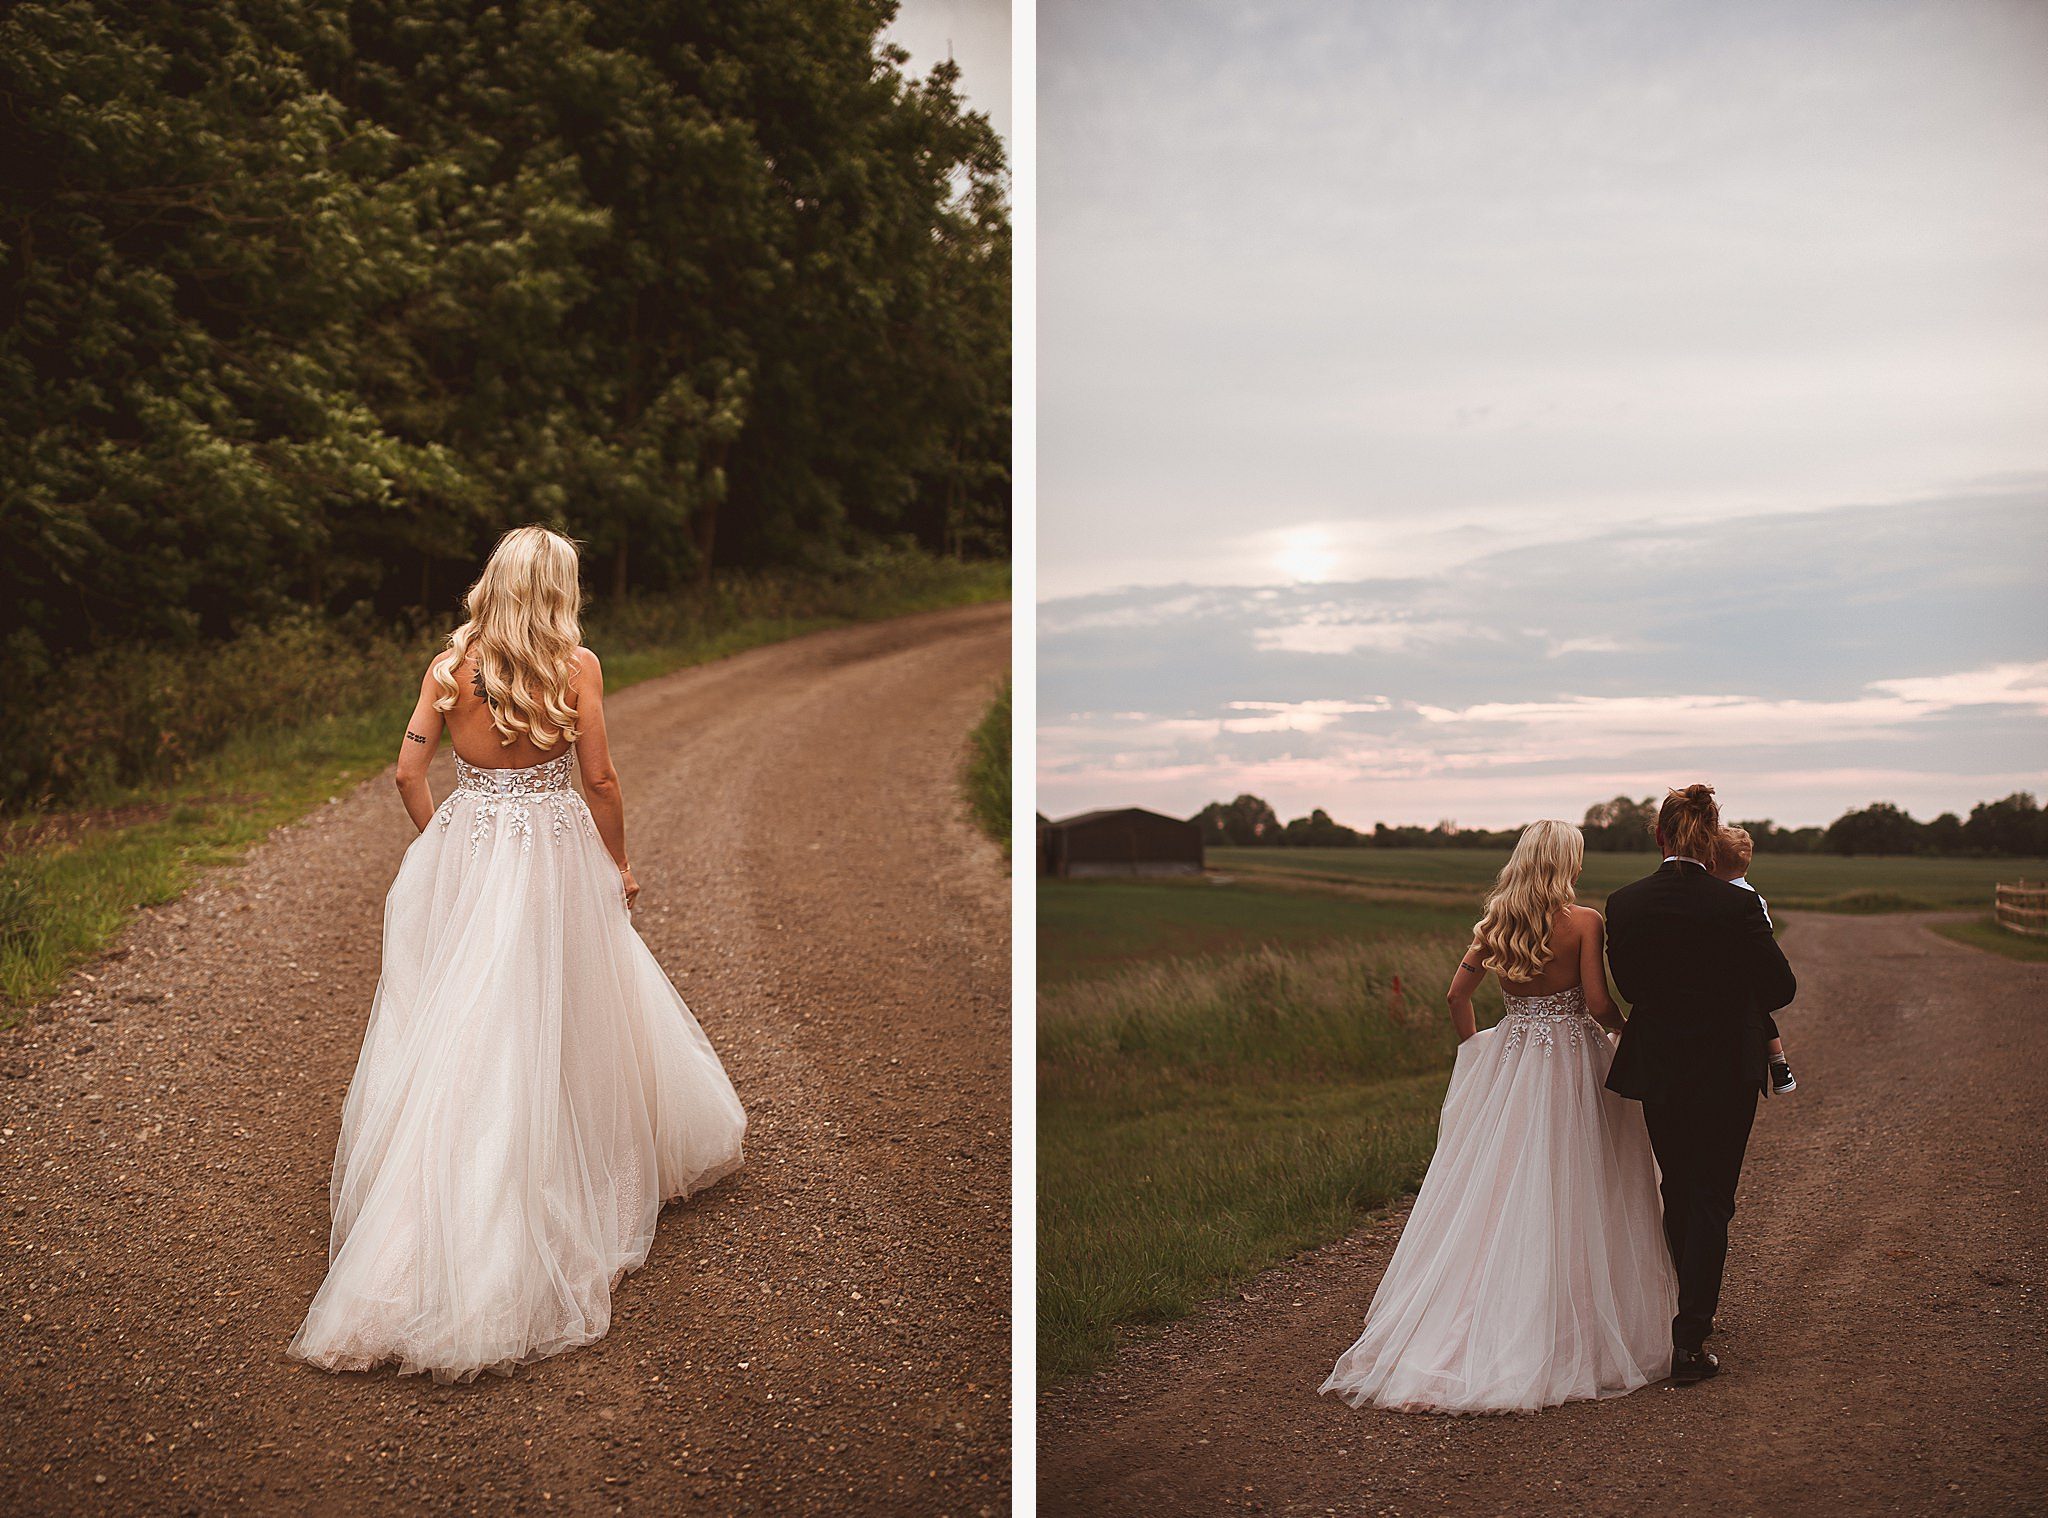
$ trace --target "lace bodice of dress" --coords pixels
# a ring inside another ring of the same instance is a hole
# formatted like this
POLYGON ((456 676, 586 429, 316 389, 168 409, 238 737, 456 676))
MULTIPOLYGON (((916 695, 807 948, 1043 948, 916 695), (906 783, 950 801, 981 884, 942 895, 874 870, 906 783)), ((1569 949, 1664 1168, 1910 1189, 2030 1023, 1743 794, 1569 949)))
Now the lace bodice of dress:
POLYGON ((532 796, 569 791, 574 751, 569 749, 559 756, 534 765, 517 768, 485 768, 470 764, 458 755, 455 759, 458 787, 462 791, 491 796, 532 796))
POLYGON ((458 785, 440 806, 435 817, 444 831, 454 822, 459 804, 469 804, 470 846, 472 856, 500 826, 530 852, 535 833, 536 808, 546 826, 546 836, 558 841, 576 830, 594 833, 594 824, 586 807, 571 786, 574 750, 542 763, 518 768, 484 768, 455 757, 458 785))
POLYGON ((1522 996, 1503 990, 1503 999, 1508 1015, 1528 1017, 1561 1017, 1587 1013, 1583 987, 1574 986, 1561 991, 1535 996, 1522 996))
POLYGON ((1587 1008, 1583 987, 1575 986, 1557 992, 1534 996, 1522 996, 1503 990, 1504 1013, 1503 1021, 1508 1049, 1516 1048, 1525 1040, 1548 1051, 1554 1048, 1560 1029, 1572 1047, 1576 1047, 1581 1038, 1599 1030, 1587 1008))

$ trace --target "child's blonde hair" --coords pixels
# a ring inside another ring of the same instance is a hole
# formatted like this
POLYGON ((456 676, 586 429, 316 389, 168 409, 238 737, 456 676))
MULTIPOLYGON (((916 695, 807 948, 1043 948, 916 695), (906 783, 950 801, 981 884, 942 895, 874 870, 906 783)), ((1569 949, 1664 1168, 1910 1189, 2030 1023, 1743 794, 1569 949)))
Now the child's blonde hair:
POLYGON ((1716 873, 1731 872, 1737 875, 1745 875, 1754 855, 1754 846, 1751 834, 1744 828, 1731 826, 1722 828, 1716 833, 1713 866, 1716 873))

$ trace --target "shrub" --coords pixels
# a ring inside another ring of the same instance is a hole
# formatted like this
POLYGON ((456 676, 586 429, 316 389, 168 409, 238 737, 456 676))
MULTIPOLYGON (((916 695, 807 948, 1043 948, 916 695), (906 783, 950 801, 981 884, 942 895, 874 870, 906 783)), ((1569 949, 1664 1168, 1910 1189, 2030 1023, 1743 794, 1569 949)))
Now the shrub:
MULTIPOLYGON (((110 647, 77 656, 52 669, 25 665, 0 696, 0 812, 88 804, 118 789, 168 782, 239 734, 264 726, 280 731, 410 698, 431 654, 452 625, 376 627, 359 617, 319 618, 298 614, 215 643, 110 647)), ((784 571, 724 574, 700 589, 675 594, 640 595, 595 606, 585 620, 587 639, 607 655, 698 644, 749 625, 837 621, 894 610, 958 601, 964 578, 986 577, 990 593, 999 595, 1007 570, 1003 564, 971 565, 898 546, 847 558, 831 573, 784 571)))

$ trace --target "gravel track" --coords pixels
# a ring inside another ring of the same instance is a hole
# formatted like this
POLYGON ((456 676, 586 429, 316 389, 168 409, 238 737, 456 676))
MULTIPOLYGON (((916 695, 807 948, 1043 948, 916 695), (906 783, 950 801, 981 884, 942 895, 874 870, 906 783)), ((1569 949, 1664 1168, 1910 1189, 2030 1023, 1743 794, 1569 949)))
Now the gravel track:
POLYGON ((1356 1333, 1403 1222, 1399 1212, 1264 1274, 1227 1301, 1128 1347, 1104 1373, 1047 1391, 1040 1400, 1039 1510, 1054 1515, 1313 1514, 2039 1514, 2048 1510, 2048 1335, 2042 1304, 2048 1217, 2048 965, 2021 964, 1939 938, 1922 918, 1796 915, 1783 940, 1802 982, 1799 1001, 1780 1017, 1802 1090, 1763 1107, 1749 1151, 1715 1340, 1724 1374, 1695 1388, 1652 1387, 1623 1398, 1518 1417, 1465 1419, 1351 1411, 1315 1388, 1356 1333))
MULTIPOLYGON (((325 1268, 327 1179, 340 1113, 378 970, 382 901, 411 830, 385 777, 366 783, 130 927, 116 949, 0 1042, 0 1512, 14 1513, 1004 1513, 1009 1493, 1009 932, 1007 864, 968 823, 957 783, 968 736, 1009 662, 1009 608, 987 605, 826 632, 646 682, 606 701, 642 896, 636 922, 715 1042, 751 1115, 745 1171, 663 1216, 648 1263, 618 1287, 609 1337, 516 1374, 448 1388, 386 1372, 333 1376, 285 1359, 284 1348, 325 1268)), ((437 796, 453 783, 445 744, 434 774, 437 796)))

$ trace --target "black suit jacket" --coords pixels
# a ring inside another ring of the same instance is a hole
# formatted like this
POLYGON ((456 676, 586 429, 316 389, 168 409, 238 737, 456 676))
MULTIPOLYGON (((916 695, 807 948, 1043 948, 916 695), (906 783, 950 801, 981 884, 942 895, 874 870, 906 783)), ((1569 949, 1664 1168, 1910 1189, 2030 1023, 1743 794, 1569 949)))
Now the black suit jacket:
POLYGON ((1694 863, 1667 862, 1658 871, 1611 894, 1606 907, 1608 958, 1618 990, 1633 1005, 1606 1083, 1617 1094, 1640 1101, 1683 1100, 1757 1088, 1767 1079, 1764 1017, 1794 1000, 1795 975, 1774 938, 1759 895, 1719 880, 1694 863))

